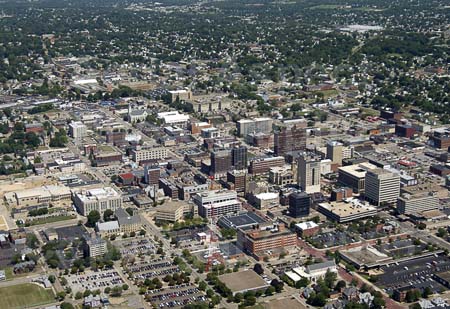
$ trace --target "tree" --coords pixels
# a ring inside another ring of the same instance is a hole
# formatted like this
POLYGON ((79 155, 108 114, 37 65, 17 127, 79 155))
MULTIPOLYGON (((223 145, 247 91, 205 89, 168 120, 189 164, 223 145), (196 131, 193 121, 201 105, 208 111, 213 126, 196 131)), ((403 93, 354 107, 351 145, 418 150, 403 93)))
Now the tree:
POLYGON ((274 287, 273 286, 269 286, 265 291, 265 295, 268 296, 269 296, 273 295, 276 291, 274 287))
POLYGON ((346 287, 346 282, 342 280, 338 281, 335 287, 336 292, 337 291, 341 290, 341 289, 346 287))
POLYGON ((106 209, 103 214, 103 219, 105 222, 109 221, 113 219, 114 212, 110 209, 106 209))
POLYGON ((256 297, 253 295, 247 295, 249 296, 245 296, 244 305, 247 306, 252 306, 256 304, 256 297))
POLYGON ((307 301, 308 304, 318 307, 322 307, 325 306, 326 302, 326 296, 322 293, 321 292, 316 294, 315 293, 311 293, 311 294, 307 301))
POLYGON ((55 283, 56 279, 54 275, 50 275, 49 274, 48 279, 53 285, 55 283))
POLYGON ((284 284, 284 283, 276 279, 273 279, 270 284, 270 285, 274 287, 277 293, 279 293, 283 290, 284 284))
POLYGON ((202 280, 199 284, 199 288, 201 291, 205 291, 207 287, 207 284, 203 281, 202 280))
POLYGON ((60 309, 74 309, 73 305, 70 303, 64 302, 60 304, 60 309))
POLYGON ((259 275, 260 275, 264 274, 264 270, 261 264, 257 263, 254 266, 253 270, 259 275))
POLYGON ((406 296, 406 298, 405 298, 407 302, 414 302, 418 300, 421 296, 420 290, 414 289, 412 290, 407 291, 406 296))
POLYGON ((422 297, 424 298, 428 298, 429 296, 433 294, 433 293, 432 289, 429 286, 425 287, 425 288, 422 293, 422 297))
POLYGON ((334 282, 335 282, 337 278, 337 274, 328 270, 325 275, 324 281, 327 287, 330 289, 334 286, 334 282))
POLYGON ((87 219, 87 226, 91 227, 95 227, 96 223, 100 220, 100 214, 97 210, 93 210, 88 214, 87 219))
POLYGON ((63 291, 59 292, 58 292, 56 296, 57 296, 58 300, 61 301, 65 299, 66 295, 67 294, 63 291))
POLYGON ((26 235, 26 245, 32 249, 35 249, 39 247, 39 241, 36 236, 35 234, 31 233, 26 235))
POLYGON ((441 227, 438 229, 436 236, 437 234, 437 236, 442 238, 442 237, 446 236, 447 232, 446 229, 445 229, 441 227))
POLYGON ((68 141, 67 135, 65 130, 63 129, 61 129, 57 132, 56 132, 54 137, 50 139, 50 147, 65 147, 68 141))
POLYGON ((417 225, 417 226, 419 230, 424 230, 426 228, 426 224, 422 222, 417 225))
POLYGON ((236 295, 234 297, 234 301, 235 303, 239 303, 242 302, 243 298, 244 300, 244 297, 242 293, 236 293, 236 295))
POLYGON ((310 282, 309 281, 306 277, 302 277, 300 280, 295 283, 295 287, 298 289, 305 287, 307 287, 308 286, 310 282))

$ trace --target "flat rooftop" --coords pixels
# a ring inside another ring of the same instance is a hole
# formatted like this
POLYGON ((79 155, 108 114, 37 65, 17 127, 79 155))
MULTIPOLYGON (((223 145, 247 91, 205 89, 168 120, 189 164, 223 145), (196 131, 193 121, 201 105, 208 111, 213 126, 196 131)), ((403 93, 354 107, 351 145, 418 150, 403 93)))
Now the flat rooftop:
POLYGON ((217 277, 222 282, 234 293, 243 292, 251 290, 255 290, 263 288, 268 287, 268 285, 255 271, 251 270, 247 270, 239 272, 226 274, 217 277))
POLYGON ((392 260, 392 258, 374 248, 370 247, 357 247, 341 252, 341 253, 357 264, 370 266, 371 264, 375 264, 387 261, 392 260))
POLYGON ((358 178, 364 178, 368 170, 373 170, 377 168, 378 167, 368 162, 364 162, 358 164, 340 167, 339 166, 339 170, 346 173, 358 178))
POLYGON ((89 190, 76 193, 76 194, 80 199, 84 201, 101 199, 117 197, 120 197, 120 194, 115 190, 111 187, 101 187, 103 188, 99 188, 91 189, 89 190))
POLYGON ((265 220, 259 216, 254 213, 250 212, 234 216, 220 218, 221 221, 224 221, 225 224, 230 225, 236 227, 245 226, 255 224, 263 223, 267 220, 265 220))
POLYGON ((353 199, 347 202, 340 202, 320 203, 319 206, 341 217, 343 217, 356 214, 369 212, 376 211, 376 208, 368 204, 364 204, 360 201, 356 199, 353 199))

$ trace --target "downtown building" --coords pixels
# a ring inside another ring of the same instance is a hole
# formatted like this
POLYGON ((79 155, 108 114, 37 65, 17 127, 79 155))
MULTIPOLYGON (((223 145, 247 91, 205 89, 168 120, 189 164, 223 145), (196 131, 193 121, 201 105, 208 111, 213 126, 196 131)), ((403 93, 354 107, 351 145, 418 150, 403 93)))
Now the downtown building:
POLYGON ((73 196, 73 201, 75 206, 81 215, 86 216, 92 211, 98 211, 101 215, 108 209, 114 211, 122 207, 122 198, 121 194, 111 187, 105 187, 101 188, 79 191, 81 192, 75 192, 73 196))
POLYGON ((274 149, 275 155, 279 156, 283 156, 290 152, 298 151, 306 149, 306 128, 302 126, 296 124, 291 126, 286 125, 280 126, 278 130, 274 133, 274 149))
POLYGON ((221 151, 217 151, 211 152, 210 157, 211 164, 210 171, 210 175, 216 177, 221 177, 226 175, 226 173, 232 169, 232 154, 230 150, 219 150, 221 151))
POLYGON ((388 205, 395 204, 400 194, 400 175, 397 173, 386 169, 376 168, 378 169, 368 170, 365 179, 365 198, 372 204, 378 206, 383 206, 388 205))
POLYGON ((242 210, 242 203, 238 200, 236 191, 226 190, 219 190, 215 191, 209 191, 195 194, 192 198, 194 203, 198 208, 198 214, 204 218, 214 218, 226 215, 237 213, 242 210))
POLYGON ((298 164, 297 173, 297 179, 299 187, 304 191, 309 194, 313 193, 320 192, 321 188, 320 179, 321 181, 321 157, 313 153, 307 153, 305 152, 300 155, 297 160, 297 166, 298 164))
POLYGON ((297 235, 285 227, 284 224, 262 223, 263 224, 254 225, 250 227, 243 228, 239 228, 237 234, 237 245, 240 249, 256 258, 257 260, 261 260, 266 256, 270 257, 273 256, 278 256, 283 253, 286 253, 293 249, 297 244, 297 235))
POLYGON ((249 134, 260 133, 269 133, 272 131, 272 127, 273 121, 271 118, 255 118, 253 119, 242 119, 238 121, 237 122, 237 127, 238 135, 241 137, 245 137, 249 134))

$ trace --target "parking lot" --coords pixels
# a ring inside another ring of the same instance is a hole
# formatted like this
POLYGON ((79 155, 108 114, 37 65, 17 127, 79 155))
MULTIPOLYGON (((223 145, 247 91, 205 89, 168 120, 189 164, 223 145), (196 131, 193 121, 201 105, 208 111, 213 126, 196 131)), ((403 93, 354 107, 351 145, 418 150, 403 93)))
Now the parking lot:
POLYGON ((179 267, 175 265, 169 260, 160 259, 153 262, 134 265, 128 268, 127 270, 131 277, 135 279, 140 279, 142 280, 169 275, 180 271, 179 267))
POLYGON ((317 235, 310 238, 309 241, 314 247, 319 248, 328 248, 336 246, 350 244, 359 241, 356 237, 346 232, 336 231, 317 235))
POLYGON ((94 290, 99 289, 102 291, 107 287, 121 286, 124 282, 116 270, 111 270, 94 272, 90 271, 83 274, 71 275, 67 275, 66 277, 68 284, 75 293, 79 291, 83 292, 88 289, 89 290, 94 290))
POLYGON ((196 287, 190 284, 184 284, 176 286, 149 291, 145 296, 146 300, 150 302, 154 306, 160 308, 164 308, 168 307, 172 308, 185 306, 191 303, 206 301, 205 295, 196 287))
POLYGON ((121 254, 125 256, 126 255, 150 255, 155 253, 156 252, 156 248, 154 244, 150 239, 146 238, 142 239, 134 239, 126 240, 115 242, 115 246, 116 244, 120 249, 121 254))
POLYGON ((419 288, 429 286, 433 291, 438 292, 446 289, 444 286, 435 281, 432 277, 433 274, 450 270, 450 260, 448 257, 440 256, 433 256, 405 262, 398 263, 388 266, 382 267, 384 274, 380 275, 377 283, 380 287, 384 287, 388 292, 394 289, 409 285, 413 285, 419 288))

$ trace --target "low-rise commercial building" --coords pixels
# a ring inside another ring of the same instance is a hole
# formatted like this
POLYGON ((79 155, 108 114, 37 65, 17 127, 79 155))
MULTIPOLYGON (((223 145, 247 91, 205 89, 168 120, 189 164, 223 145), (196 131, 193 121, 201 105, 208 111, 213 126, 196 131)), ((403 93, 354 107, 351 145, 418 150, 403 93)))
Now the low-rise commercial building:
POLYGON ((164 124, 176 126, 183 128, 186 128, 189 120, 189 116, 184 114, 182 114, 177 111, 172 111, 168 112, 162 112, 157 114, 157 118, 163 120, 164 124))
POLYGON ((8 192, 4 197, 6 202, 10 205, 16 207, 25 207, 41 205, 47 205, 53 203, 65 202, 69 202, 71 198, 71 192, 69 188, 65 186, 50 185, 46 185, 38 188, 27 189, 18 191, 8 192))
POLYGON ((362 201, 355 199, 348 199, 343 202, 320 203, 317 210, 321 213, 325 215, 329 219, 335 221, 339 223, 343 223, 368 217, 375 216, 377 212, 376 208, 362 201))
POLYGON ((267 193, 262 193, 254 195, 252 197, 253 204, 256 208, 261 209, 265 209, 279 206, 279 202, 280 198, 278 193, 270 192, 265 192, 267 193))
POLYGON ((301 267, 295 268, 292 270, 296 273, 301 277, 306 278, 311 282, 315 283, 316 282, 320 279, 324 278, 327 272, 332 272, 337 273, 337 268, 336 264, 334 260, 329 260, 331 261, 328 261, 316 264, 309 265, 305 267, 301 267))
POLYGON ((295 229, 299 234, 300 236, 305 237, 309 237, 314 235, 318 233, 320 229, 319 225, 312 221, 309 221, 305 222, 298 223, 295 225, 295 229))
POLYGON ((181 204, 176 203, 178 204, 164 205, 163 205, 157 209, 157 210, 154 217, 156 221, 176 222, 182 219, 183 219, 184 210, 184 206, 181 204))

